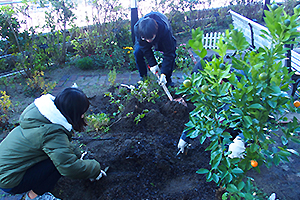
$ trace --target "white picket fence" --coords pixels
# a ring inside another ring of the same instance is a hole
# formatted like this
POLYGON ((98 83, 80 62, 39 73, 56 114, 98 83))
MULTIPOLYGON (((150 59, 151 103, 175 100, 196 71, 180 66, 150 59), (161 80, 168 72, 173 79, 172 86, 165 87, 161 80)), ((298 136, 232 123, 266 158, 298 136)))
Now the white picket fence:
POLYGON ((203 43, 203 47, 206 49, 218 49, 218 46, 216 44, 219 40, 222 37, 220 36, 225 36, 225 35, 224 31, 223 33, 219 32, 213 32, 209 33, 206 33, 203 37, 202 41, 203 43))

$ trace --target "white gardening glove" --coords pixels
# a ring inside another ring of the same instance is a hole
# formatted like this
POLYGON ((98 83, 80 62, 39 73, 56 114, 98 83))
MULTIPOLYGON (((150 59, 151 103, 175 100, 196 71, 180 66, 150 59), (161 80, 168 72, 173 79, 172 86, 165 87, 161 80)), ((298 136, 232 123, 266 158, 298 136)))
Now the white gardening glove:
POLYGON ((245 150, 244 142, 242 140, 238 135, 233 141, 234 142, 230 144, 229 147, 228 151, 229 151, 233 152, 227 157, 234 158, 243 158, 243 154, 245 150))
POLYGON ((90 181, 96 181, 94 180, 98 181, 102 176, 107 176, 106 172, 102 170, 101 171, 100 173, 97 178, 96 176, 96 179, 90 178, 90 181))
POLYGON ((178 148, 181 153, 184 153, 184 150, 187 145, 187 141, 186 143, 183 139, 180 138, 179 142, 178 143, 178 148))
POLYGON ((156 66, 150 67, 150 70, 155 76, 157 72, 158 74, 159 69, 158 65, 154 65, 156 66))
POLYGON ((166 76, 165 74, 161 74, 159 81, 160 86, 161 85, 165 85, 167 83, 166 76))

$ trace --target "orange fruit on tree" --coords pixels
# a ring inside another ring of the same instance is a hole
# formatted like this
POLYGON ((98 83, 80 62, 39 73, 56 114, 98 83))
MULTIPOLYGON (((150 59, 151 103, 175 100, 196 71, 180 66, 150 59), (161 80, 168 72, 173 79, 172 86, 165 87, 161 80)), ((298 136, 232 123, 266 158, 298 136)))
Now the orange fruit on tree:
POLYGON ((294 101, 293 105, 298 108, 300 105, 300 101, 296 100, 297 101, 294 101))
POLYGON ((254 160, 251 160, 251 166, 253 167, 257 167, 258 166, 258 162, 254 160))

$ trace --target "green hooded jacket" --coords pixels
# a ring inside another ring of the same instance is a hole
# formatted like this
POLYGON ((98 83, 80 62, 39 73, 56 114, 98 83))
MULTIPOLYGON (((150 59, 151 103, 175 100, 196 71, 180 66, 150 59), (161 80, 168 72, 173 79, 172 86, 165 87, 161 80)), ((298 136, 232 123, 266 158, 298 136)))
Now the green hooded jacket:
POLYGON ((27 169, 40 162, 48 158, 50 158, 61 175, 64 176, 75 179, 81 179, 96 178, 100 173, 100 164, 95 160, 80 160, 81 153, 71 142, 71 137, 73 132, 72 125, 68 123, 64 116, 59 112, 54 103, 54 97, 49 94, 38 98, 24 110, 20 117, 20 125, 13 129, 0 144, 0 188, 8 189, 17 186, 22 179, 27 169))

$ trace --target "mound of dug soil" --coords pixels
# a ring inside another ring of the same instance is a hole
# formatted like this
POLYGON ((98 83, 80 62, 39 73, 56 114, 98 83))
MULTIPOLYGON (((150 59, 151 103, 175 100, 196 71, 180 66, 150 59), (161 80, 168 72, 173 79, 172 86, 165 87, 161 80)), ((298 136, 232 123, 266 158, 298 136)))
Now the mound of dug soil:
MULTIPOLYGON (((177 144, 185 124, 188 120, 188 113, 194 108, 190 104, 186 107, 179 103, 168 101, 166 97, 155 103, 149 102, 140 103, 137 99, 133 99, 126 103, 123 112, 117 116, 115 122, 110 128, 109 133, 99 135, 103 138, 114 138, 111 140, 82 140, 81 142, 85 144, 81 149, 88 150, 88 158, 93 158, 99 161, 102 169, 108 167, 107 176, 95 182, 91 182, 88 180, 73 180, 66 178, 61 178, 53 192, 58 198, 75 200, 89 199, 93 200, 112 199, 112 200, 125 199, 215 199, 215 194, 216 188, 215 184, 206 182, 205 176, 196 174, 196 172, 200 167, 209 168, 208 164, 210 156, 209 152, 204 151, 208 144, 200 145, 199 141, 194 140, 187 154, 180 154, 176 157, 177 151, 177 144), (138 124, 133 119, 145 109, 150 110, 138 124), (127 117, 126 113, 133 113, 127 117)), ((94 112, 104 112, 112 115, 118 108, 114 105, 110 104, 109 99, 103 95, 98 95, 91 98, 91 110, 94 112)))

